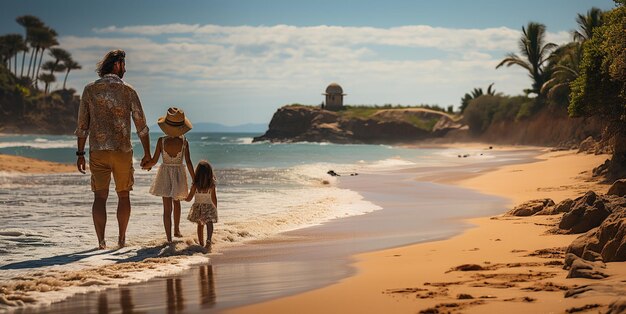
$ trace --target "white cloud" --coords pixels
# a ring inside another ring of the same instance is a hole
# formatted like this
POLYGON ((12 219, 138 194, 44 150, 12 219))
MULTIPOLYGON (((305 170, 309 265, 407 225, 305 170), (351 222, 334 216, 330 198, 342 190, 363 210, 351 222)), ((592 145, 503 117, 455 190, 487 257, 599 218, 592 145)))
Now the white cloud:
MULTIPOLYGON (((279 105, 295 102, 317 104, 322 101, 321 92, 328 83, 335 81, 343 85, 348 94, 347 103, 370 104, 398 103, 409 104, 425 103, 442 105, 457 104, 463 94, 474 87, 485 87, 494 81, 496 90, 511 94, 518 94, 530 84, 525 73, 519 69, 511 68, 495 70, 495 66, 507 52, 516 52, 521 31, 507 28, 469 29, 440 28, 422 25, 387 28, 326 26, 299 27, 286 25, 266 26, 236 26, 168 24, 164 25, 112 26, 93 30, 97 35, 88 37, 65 36, 60 39, 61 46, 73 53, 84 69, 71 75, 70 84, 81 86, 95 78, 93 71, 96 62, 107 50, 120 48, 127 51, 127 78, 139 91, 144 102, 158 107, 174 102, 186 106, 200 115, 207 104, 242 108, 229 114, 218 112, 208 113, 198 121, 215 121, 224 123, 265 122, 279 105), (394 56, 389 51, 403 51, 394 56)), ((548 33, 547 40, 557 43, 568 42, 568 32, 548 33)), ((156 118, 160 112, 148 112, 150 118, 156 118)))

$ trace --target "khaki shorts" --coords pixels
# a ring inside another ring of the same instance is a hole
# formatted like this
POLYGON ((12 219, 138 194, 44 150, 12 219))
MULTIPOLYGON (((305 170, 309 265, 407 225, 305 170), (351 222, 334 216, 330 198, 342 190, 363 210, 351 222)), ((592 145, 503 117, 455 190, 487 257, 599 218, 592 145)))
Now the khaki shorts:
POLYGON ((131 191, 134 183, 134 169, 132 163, 133 152, 109 151, 89 151, 89 166, 91 173, 91 185, 92 191, 108 190, 112 173, 115 182, 116 192, 127 191, 131 191))

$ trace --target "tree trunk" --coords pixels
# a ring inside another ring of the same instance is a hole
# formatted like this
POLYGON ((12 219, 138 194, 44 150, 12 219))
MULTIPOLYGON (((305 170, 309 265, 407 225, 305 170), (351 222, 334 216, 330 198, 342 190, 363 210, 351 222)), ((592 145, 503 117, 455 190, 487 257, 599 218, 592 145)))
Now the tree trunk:
POLYGON ((25 59, 26 51, 23 51, 22 64, 20 72, 20 77, 23 77, 23 72, 25 65, 25 59))
POLYGON ((70 71, 68 66, 64 80, 63 86, 63 90, 66 90, 66 82, 70 71))
POLYGON ((40 59, 35 78, 35 87, 39 86, 38 85, 39 70, 40 70, 43 57, 45 50, 45 48, 43 48, 40 57, 40 59))
POLYGON ((29 62, 29 65, 27 73, 27 77, 30 78, 31 78, 31 69, 33 61, 33 56, 36 60, 37 52, 38 54, 38 49, 39 48, 35 47, 35 51, 32 53, 31 54, 29 62))

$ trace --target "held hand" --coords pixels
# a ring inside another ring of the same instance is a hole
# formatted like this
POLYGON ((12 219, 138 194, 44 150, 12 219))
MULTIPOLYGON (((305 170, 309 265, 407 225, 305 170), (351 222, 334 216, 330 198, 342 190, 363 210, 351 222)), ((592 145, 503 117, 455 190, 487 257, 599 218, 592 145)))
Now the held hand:
POLYGON ((151 166, 149 165, 152 158, 148 155, 144 155, 140 163, 140 167, 141 165, 142 169, 147 170, 149 171, 151 168, 151 166))
POLYGON ((78 171, 85 175, 86 172, 86 167, 85 160, 84 156, 78 156, 76 164, 77 166, 78 171))

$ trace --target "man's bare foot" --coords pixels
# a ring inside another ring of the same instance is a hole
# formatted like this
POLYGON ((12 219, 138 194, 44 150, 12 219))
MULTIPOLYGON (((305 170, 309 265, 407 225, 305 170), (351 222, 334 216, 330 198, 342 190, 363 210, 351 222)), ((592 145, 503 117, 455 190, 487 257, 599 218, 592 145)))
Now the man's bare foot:
POLYGON ((209 254, 212 250, 212 245, 211 241, 209 241, 207 240, 204 246, 204 247, 207 251, 209 254))
POLYGON ((184 237, 183 236, 180 231, 175 231, 174 236, 180 238, 184 237))
POLYGON ((103 240, 99 242, 99 244, 98 248, 101 249, 106 249, 106 244, 105 240, 103 240))
POLYGON ((118 239, 118 247, 121 248, 125 247, 125 239, 118 239))

